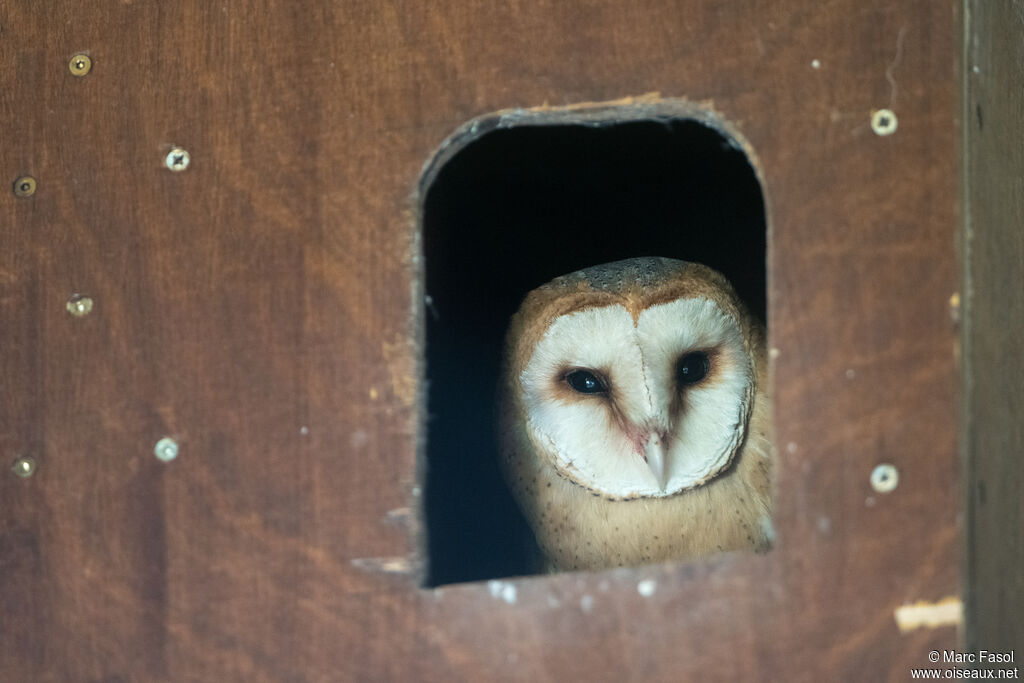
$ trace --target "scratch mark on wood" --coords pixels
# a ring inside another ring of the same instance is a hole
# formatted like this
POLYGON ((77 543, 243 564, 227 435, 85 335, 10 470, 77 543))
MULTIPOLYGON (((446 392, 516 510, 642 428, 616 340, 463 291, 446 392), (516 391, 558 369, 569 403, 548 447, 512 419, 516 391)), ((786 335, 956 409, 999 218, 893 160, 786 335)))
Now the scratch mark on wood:
POLYGON ((408 557, 402 556, 396 556, 392 557, 362 558, 355 558, 351 560, 352 564, 356 567, 364 571, 371 573, 396 574, 401 574, 405 575, 412 574, 414 570, 413 566, 408 557))
POLYGON ((384 520, 389 523, 401 526, 409 525, 412 515, 411 509, 408 507, 400 507, 388 511, 385 515, 384 520))
POLYGON ((896 53, 894 58, 885 71, 885 76, 890 85, 891 89, 889 108, 893 110, 898 92, 898 86, 893 74, 895 70, 902 61, 904 39, 908 28, 904 26, 899 29, 897 38, 896 53))

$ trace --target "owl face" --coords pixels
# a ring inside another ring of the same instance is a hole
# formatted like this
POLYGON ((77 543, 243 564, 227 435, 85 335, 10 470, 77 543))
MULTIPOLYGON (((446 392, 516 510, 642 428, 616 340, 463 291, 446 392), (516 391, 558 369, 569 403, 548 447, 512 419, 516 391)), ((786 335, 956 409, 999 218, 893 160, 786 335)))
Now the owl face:
POLYGON ((704 296, 704 288, 683 287, 683 296, 666 299, 665 295, 645 296, 643 288, 622 292, 596 291, 597 297, 579 294, 580 287, 559 310, 535 344, 518 377, 521 404, 527 420, 527 432, 536 452, 548 458, 561 475, 595 493, 612 498, 666 497, 705 483, 727 468, 744 439, 755 384, 753 363, 745 345, 742 325, 720 296, 704 296))

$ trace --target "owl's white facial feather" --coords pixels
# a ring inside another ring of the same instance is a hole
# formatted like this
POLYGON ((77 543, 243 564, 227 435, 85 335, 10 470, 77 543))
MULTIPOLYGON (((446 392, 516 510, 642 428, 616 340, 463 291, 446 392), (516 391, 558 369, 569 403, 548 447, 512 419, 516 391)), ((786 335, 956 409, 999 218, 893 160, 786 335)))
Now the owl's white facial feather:
POLYGON ((745 351, 740 325, 709 299, 691 298, 650 306, 635 319, 622 304, 584 309, 558 317, 542 336, 519 379, 531 437, 562 474, 588 489, 617 498, 668 496, 706 482, 726 468, 743 439, 753 382, 753 369, 745 351), (711 369, 704 381, 682 386, 676 377, 680 358, 693 351, 708 352, 711 369), (607 381, 607 393, 581 395, 566 384, 566 373, 575 369, 594 371, 607 381))

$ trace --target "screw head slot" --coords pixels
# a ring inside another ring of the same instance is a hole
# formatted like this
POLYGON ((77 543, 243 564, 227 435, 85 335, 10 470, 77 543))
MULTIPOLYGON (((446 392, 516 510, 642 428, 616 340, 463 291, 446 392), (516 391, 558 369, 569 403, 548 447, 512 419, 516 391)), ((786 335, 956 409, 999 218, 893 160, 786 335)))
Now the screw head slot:
POLYGON ((897 469, 894 465, 888 463, 884 463, 875 467, 870 476, 870 480, 872 487, 876 492, 883 493, 889 493, 897 488, 899 480, 899 473, 897 469))
POLYGON ((90 296, 82 294, 74 294, 68 300, 66 306, 68 313, 75 317, 81 318, 87 316, 92 310, 94 306, 94 301, 90 296))
POLYGON ((190 160, 190 155, 188 151, 179 147, 174 147, 167 155, 165 159, 165 164, 168 169, 174 172, 179 172, 183 171, 189 166, 190 160))
POLYGON ((29 478, 34 474, 37 468, 37 463, 35 459, 30 456, 21 456, 16 459, 13 464, 11 469, 15 475, 21 478, 29 478))
POLYGON ((873 131, 880 136, 887 136, 895 133, 898 126, 898 120, 894 112, 889 109, 881 109, 873 112, 871 119, 871 126, 873 131))
POLYGON ((22 198, 26 198, 31 196, 36 192, 37 184, 35 178, 26 175, 18 178, 13 185, 13 191, 16 196, 22 198))
POLYGON ((88 55, 81 53, 73 56, 69 62, 68 67, 71 74, 77 77, 82 77, 86 75, 91 71, 92 65, 92 60, 88 55))
POLYGON ((179 444, 172 438, 168 437, 164 437, 157 442, 154 449, 154 453, 157 458, 164 463, 168 463, 172 461, 178 456, 179 450, 179 444))

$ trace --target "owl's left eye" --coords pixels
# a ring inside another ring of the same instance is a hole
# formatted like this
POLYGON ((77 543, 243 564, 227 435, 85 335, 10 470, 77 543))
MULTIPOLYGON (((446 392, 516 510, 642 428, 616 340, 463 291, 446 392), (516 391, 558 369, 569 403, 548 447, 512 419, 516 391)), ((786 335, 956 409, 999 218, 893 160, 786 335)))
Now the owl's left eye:
POLYGON ((677 379, 680 385, 693 385, 703 380, 707 375, 710 369, 710 361, 707 353, 702 351, 696 351, 687 354, 680 359, 677 368, 677 379))
POLYGON ((607 392, 607 387, 604 381, 597 375, 587 370, 577 369, 566 374, 565 379, 572 389, 583 394, 595 394, 607 392))

